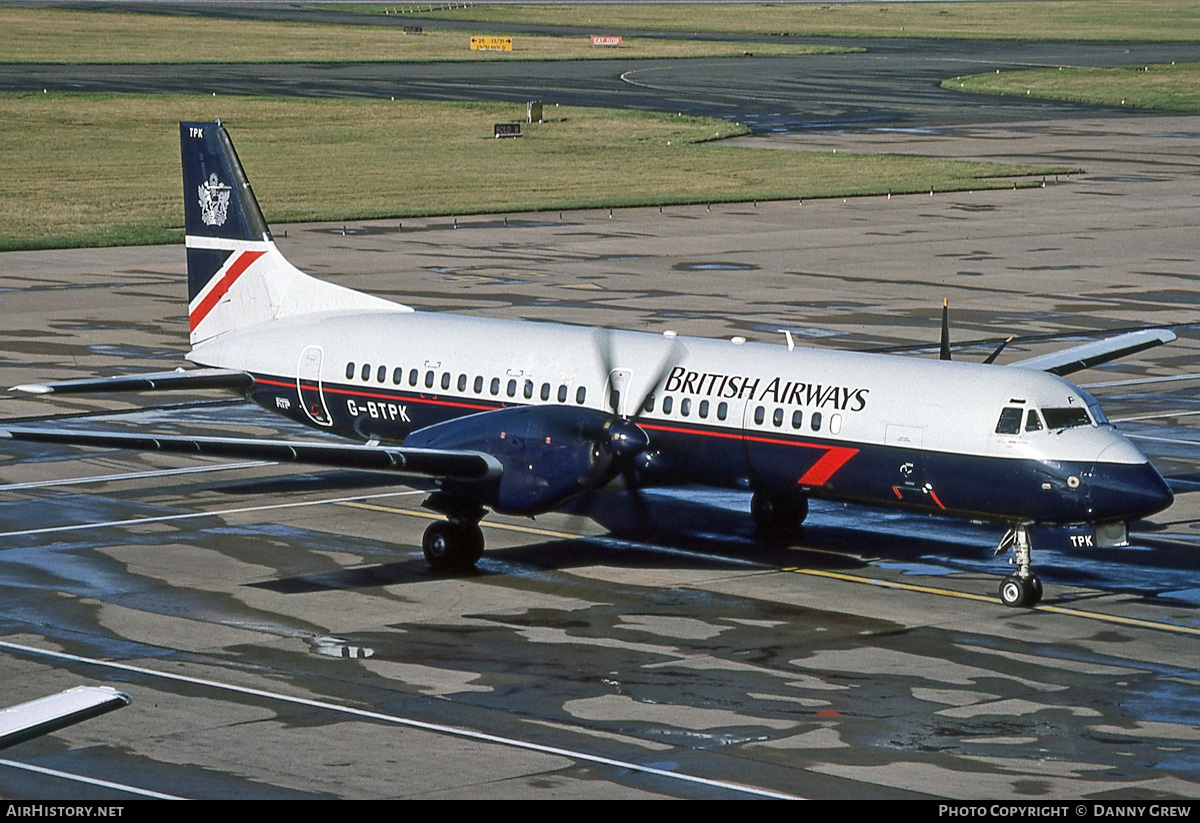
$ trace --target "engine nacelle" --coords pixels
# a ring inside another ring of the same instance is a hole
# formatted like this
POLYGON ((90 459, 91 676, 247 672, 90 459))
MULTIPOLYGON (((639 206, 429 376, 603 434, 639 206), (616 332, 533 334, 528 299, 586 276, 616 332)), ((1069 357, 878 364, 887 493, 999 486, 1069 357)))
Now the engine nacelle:
MULTIPOLYGON (((573 497, 603 486, 617 474, 611 443, 618 438, 612 434, 614 427, 638 427, 600 410, 558 406, 539 406, 502 409, 464 417, 418 430, 405 439, 406 447, 479 451, 494 456, 504 467, 500 478, 481 482, 446 481, 441 488, 447 495, 459 500, 489 507, 501 513, 528 515, 552 510, 573 497)), ((628 438, 627 431, 621 431, 619 438, 628 438)))

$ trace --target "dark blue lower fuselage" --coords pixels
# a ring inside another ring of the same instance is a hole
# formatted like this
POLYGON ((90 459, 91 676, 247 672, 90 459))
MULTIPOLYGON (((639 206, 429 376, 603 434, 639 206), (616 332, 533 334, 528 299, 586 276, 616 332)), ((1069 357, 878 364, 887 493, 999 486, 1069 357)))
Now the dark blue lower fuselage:
MULTIPOLYGON (((1150 463, 1107 463, 1094 460, 1065 461, 963 454, 857 442, 785 431, 742 430, 734 422, 638 421, 651 440, 639 471, 645 484, 698 483, 721 487, 748 488, 779 499, 801 496, 919 510, 989 520, 1051 524, 1102 523, 1144 517, 1170 506, 1174 495, 1150 463)), ((385 386, 323 385, 270 376, 258 376, 251 397, 263 407, 319 429, 361 441, 402 442, 416 430, 473 414, 527 404, 480 397, 465 398, 385 386)))

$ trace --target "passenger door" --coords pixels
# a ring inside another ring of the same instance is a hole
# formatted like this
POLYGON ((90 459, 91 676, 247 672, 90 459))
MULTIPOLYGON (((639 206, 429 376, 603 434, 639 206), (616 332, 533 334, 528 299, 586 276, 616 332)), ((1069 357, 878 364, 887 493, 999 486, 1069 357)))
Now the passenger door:
POLYGON ((323 362, 323 351, 320 346, 310 345, 301 352, 297 368, 297 389, 301 405, 307 418, 317 425, 324 427, 332 426, 333 420, 326 404, 321 381, 321 370, 323 362))

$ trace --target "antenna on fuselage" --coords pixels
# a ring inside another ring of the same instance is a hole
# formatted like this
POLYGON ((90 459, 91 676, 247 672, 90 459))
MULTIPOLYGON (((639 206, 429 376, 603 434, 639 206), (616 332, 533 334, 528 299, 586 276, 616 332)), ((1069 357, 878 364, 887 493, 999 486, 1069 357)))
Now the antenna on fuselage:
POLYGON ((1009 336, 982 362, 985 364, 993 364, 999 355, 1004 349, 1016 336, 1009 336))
MULTIPOLYGON (((948 300, 944 298, 943 301, 939 355, 940 360, 948 361, 952 360, 950 346, 949 322, 948 317, 948 300)), ((1008 344, 1013 340, 1015 336, 1008 336, 982 363, 992 365, 1008 344)))
POLYGON ((939 359, 945 361, 950 361, 951 359, 948 312, 948 301, 945 297, 943 301, 941 325, 941 334, 939 355, 939 359))

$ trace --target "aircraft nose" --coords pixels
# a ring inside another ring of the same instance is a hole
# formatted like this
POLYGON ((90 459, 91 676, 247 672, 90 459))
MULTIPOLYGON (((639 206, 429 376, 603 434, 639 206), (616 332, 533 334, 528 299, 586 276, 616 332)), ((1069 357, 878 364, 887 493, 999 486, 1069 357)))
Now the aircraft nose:
POLYGON ((1175 497, 1163 477, 1149 462, 1138 464, 1098 464, 1094 467, 1091 488, 1091 502, 1092 516, 1097 520, 1128 520, 1146 517, 1170 507, 1175 497))

